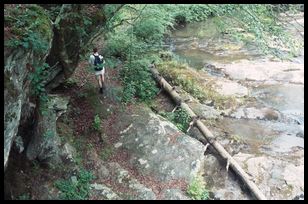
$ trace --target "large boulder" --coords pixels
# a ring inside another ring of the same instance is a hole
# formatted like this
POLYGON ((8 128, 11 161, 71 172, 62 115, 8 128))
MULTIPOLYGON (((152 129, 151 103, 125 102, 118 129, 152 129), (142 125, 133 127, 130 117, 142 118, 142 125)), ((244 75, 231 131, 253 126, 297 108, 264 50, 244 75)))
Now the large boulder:
POLYGON ((47 103, 47 108, 44 113, 39 113, 35 130, 33 137, 31 139, 29 144, 27 148, 27 158, 31 160, 37 159, 43 162, 47 162, 51 164, 56 164, 61 162, 62 153, 67 153, 66 158, 74 157, 69 155, 74 151, 70 151, 71 148, 66 145, 63 146, 63 150, 61 150, 61 141, 57 133, 56 128, 56 121, 59 116, 66 111, 68 102, 69 102, 69 97, 62 97, 55 95, 49 95, 49 99, 47 103))
POLYGON ((176 126, 162 117, 154 114, 147 108, 141 108, 134 113, 136 114, 123 116, 121 120, 131 123, 127 128, 122 130, 121 139, 120 138, 121 147, 128 151, 130 154, 130 162, 137 168, 140 173, 153 176, 160 181, 168 181, 180 179, 190 183, 191 180, 202 167, 203 155, 205 149, 203 144, 178 130, 176 126))
POLYGON ((234 96, 239 97, 248 96, 248 89, 240 84, 236 82, 232 81, 228 79, 223 79, 217 78, 213 86, 214 90, 220 94, 220 95, 227 96, 234 96))
POLYGON ((292 161, 283 161, 279 159, 269 156, 264 155, 256 157, 255 155, 249 154, 237 153, 234 157, 244 169, 253 179, 258 186, 268 199, 292 199, 299 195, 301 195, 304 190, 304 167, 303 150, 298 150, 292 151, 292 156, 285 156, 292 159, 292 161))
POLYGON ((280 116, 280 113, 277 111, 273 109, 265 107, 261 108, 249 107, 240 107, 229 116, 239 119, 242 118, 248 119, 252 119, 269 120, 278 120, 280 116))

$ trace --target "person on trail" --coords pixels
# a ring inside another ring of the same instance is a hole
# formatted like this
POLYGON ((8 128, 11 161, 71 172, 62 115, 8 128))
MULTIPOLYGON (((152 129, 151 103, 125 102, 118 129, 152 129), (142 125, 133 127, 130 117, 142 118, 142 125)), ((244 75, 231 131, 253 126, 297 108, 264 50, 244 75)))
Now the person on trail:
POLYGON ((103 57, 103 56, 98 53, 98 49, 96 48, 93 49, 93 54, 90 55, 89 62, 90 65, 94 67, 93 68, 95 72, 96 77, 99 85, 100 91, 100 93, 103 93, 104 83, 105 78, 104 80, 105 69, 104 65, 105 61, 103 57))

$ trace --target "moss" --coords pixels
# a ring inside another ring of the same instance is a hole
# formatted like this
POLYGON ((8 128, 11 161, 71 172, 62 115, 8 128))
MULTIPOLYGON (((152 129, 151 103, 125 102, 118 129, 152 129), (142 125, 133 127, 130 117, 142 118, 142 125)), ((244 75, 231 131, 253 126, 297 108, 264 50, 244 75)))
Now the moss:
MULTIPOLYGON (((17 46, 21 45, 27 49, 29 45, 27 43, 32 44, 43 44, 44 49, 52 37, 52 27, 51 22, 48 16, 43 8, 39 6, 29 4, 31 5, 16 6, 6 8, 5 17, 5 27, 8 27, 10 30, 10 36, 6 45, 9 46, 17 46), (13 45, 8 42, 13 41, 13 45)), ((34 45, 31 47, 35 47, 34 45)))

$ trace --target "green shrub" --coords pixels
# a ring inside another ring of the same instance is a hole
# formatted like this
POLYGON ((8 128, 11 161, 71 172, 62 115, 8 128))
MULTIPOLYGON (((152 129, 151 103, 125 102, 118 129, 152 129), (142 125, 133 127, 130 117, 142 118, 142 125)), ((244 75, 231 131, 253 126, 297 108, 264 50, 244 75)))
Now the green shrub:
POLYGON ((35 96, 39 98, 39 106, 40 112, 44 115, 48 114, 48 107, 47 103, 48 101, 48 97, 47 93, 45 89, 46 77, 47 79, 49 65, 47 63, 43 63, 43 64, 34 65, 34 72, 30 72, 29 77, 30 82, 31 80, 31 86, 30 93, 35 96))
POLYGON ((188 115, 186 111, 181 108, 179 108, 173 112, 167 112, 159 113, 164 117, 165 117, 172 122, 178 127, 178 129, 184 132, 188 129, 190 121, 191 121, 191 117, 188 115))
POLYGON ((66 80, 65 81, 63 84, 64 88, 67 88, 72 87, 77 85, 78 83, 77 79, 73 78, 69 78, 66 80))
POLYGON ((209 193, 207 189, 205 188, 205 184, 202 177, 200 176, 198 176, 194 178, 192 182, 189 186, 187 190, 188 195, 194 200, 205 200, 209 199, 209 193))
MULTIPOLYGON (((106 56, 110 56, 119 57, 123 59, 126 59, 129 52, 130 45, 134 43, 135 41, 125 32, 119 32, 121 33, 114 34, 110 36, 109 37, 106 43, 106 45, 103 52, 106 56)), ((111 57, 106 57, 109 58, 111 57)))
POLYGON ((31 49, 35 52, 40 54, 41 53, 45 53, 48 47, 49 41, 52 36, 52 28, 50 20, 47 14, 44 9, 39 6, 32 4, 28 5, 20 6, 13 7, 9 9, 6 9, 5 22, 5 26, 10 27, 13 35, 11 37, 6 43, 6 45, 11 47, 16 48, 20 46, 26 49, 31 49))
POLYGON ((77 177, 77 181, 72 181, 71 179, 67 180, 59 180, 55 182, 55 187, 59 189, 61 191, 60 198, 60 199, 69 200, 83 200, 88 199, 89 195, 90 187, 90 183, 94 178, 93 174, 90 172, 83 169, 81 169, 77 177))
POLYGON ((17 197, 17 200, 31 200, 31 196, 27 193, 23 193, 23 194, 17 197))
POLYGON ((99 132, 101 131, 101 120, 99 116, 100 115, 95 115, 94 120, 92 126, 94 129, 95 130, 99 132))
POLYGON ((150 72, 148 66, 151 63, 147 60, 143 59, 141 60, 136 60, 131 63, 125 65, 125 66, 121 71, 121 73, 120 73, 124 88, 123 91, 123 99, 122 97, 123 102, 131 102, 135 100, 134 96, 138 98, 135 98, 140 101, 144 101, 152 99, 156 94, 158 91, 158 89, 154 80, 152 77, 150 72))

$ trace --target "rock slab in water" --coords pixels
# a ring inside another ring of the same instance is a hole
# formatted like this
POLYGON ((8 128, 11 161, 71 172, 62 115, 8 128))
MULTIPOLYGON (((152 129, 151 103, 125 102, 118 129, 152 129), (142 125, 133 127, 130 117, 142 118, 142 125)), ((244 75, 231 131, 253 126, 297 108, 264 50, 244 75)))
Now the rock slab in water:
MULTIPOLYGON (((234 157, 244 169, 252 178, 252 179, 268 199, 292 199, 301 193, 304 189, 304 163, 302 158, 298 159, 295 158, 293 159, 296 164, 280 160, 270 156, 257 156, 250 154, 237 153, 234 157)), ((295 155, 299 153, 294 152, 294 156, 295 155)), ((300 153, 303 150, 299 150, 300 153)))
POLYGON ((238 119, 243 118, 250 119, 254 119, 271 120, 278 120, 280 116, 279 112, 269 108, 264 108, 258 109, 254 107, 241 107, 231 114, 230 116, 238 119))
POLYGON ((268 82, 273 81, 280 81, 287 82, 291 83, 304 84, 304 76, 303 78, 304 70, 304 65, 302 64, 287 62, 286 61, 282 62, 264 61, 263 62, 257 61, 253 61, 244 60, 231 64, 215 64, 215 66, 221 67, 224 73, 234 80, 244 80, 263 81, 268 82))

